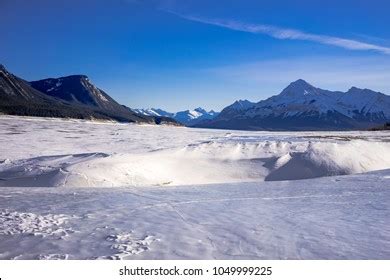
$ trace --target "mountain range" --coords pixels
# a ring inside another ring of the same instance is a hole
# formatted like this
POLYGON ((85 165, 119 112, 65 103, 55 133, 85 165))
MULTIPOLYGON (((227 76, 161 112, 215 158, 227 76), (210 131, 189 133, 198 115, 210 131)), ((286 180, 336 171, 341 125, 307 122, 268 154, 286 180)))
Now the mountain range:
POLYGON ((219 113, 212 110, 208 111, 200 107, 193 110, 180 111, 175 113, 168 112, 164 110, 152 108, 148 109, 131 109, 135 112, 148 116, 161 116, 168 117, 172 118, 181 123, 187 126, 193 126, 204 120, 210 120, 216 117, 219 113))
POLYGON ((390 96, 368 89, 361 89, 354 86, 345 92, 324 90, 316 87, 301 79, 291 83, 279 94, 256 103, 245 100, 239 100, 226 107, 219 113, 199 108, 172 113, 159 109, 131 109, 118 103, 105 92, 97 87, 84 75, 74 75, 28 82, 10 73, 4 66, 0 64, 0 113, 14 115, 109 120, 138 123, 184 125, 193 127, 227 129, 256 130, 348 130, 381 127, 385 124, 390 122, 390 96))
POLYGON ((211 120, 203 121, 195 125, 198 127, 228 129, 257 130, 342 130, 365 129, 379 125, 382 125, 390 120, 390 96, 367 89, 362 89, 354 87, 350 88, 347 92, 325 90, 315 87, 303 80, 299 79, 288 86, 279 94, 262 101, 255 103, 245 100, 237 101, 231 105, 224 108, 218 116, 211 120))
POLYGON ((167 123, 168 124, 179 125, 176 121, 170 118, 162 116, 146 116, 142 114, 138 114, 117 102, 102 90, 93 85, 86 75, 75 75, 58 78, 51 78, 32 82, 28 82, 10 73, 4 66, 0 64, 0 113, 14 115, 69 118, 113 120, 116 121, 155 124, 167 123))

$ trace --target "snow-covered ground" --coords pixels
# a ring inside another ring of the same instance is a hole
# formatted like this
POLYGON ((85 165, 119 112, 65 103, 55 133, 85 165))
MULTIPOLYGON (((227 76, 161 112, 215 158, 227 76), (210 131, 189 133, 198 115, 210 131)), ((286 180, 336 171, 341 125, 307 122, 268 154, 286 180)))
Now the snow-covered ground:
POLYGON ((0 259, 213 259, 390 259, 390 132, 254 132, 194 129, 179 127, 136 125, 0 116, 0 259))

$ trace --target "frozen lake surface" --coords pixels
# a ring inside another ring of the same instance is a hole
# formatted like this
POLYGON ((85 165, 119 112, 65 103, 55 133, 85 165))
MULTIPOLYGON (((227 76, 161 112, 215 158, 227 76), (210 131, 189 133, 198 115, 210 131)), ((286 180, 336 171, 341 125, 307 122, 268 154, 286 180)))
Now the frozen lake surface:
POLYGON ((193 129, 180 127, 152 126, 1 116, 0 121, 0 259, 390 259, 390 132, 257 132, 193 129))

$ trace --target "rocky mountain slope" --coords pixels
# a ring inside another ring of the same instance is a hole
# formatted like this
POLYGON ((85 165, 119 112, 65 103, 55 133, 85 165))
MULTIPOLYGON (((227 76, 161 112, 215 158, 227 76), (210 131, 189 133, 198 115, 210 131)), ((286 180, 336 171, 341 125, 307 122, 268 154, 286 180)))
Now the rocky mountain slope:
POLYGON ((54 79, 48 79, 32 82, 28 82, 12 74, 2 65, 0 65, 0 113, 4 114, 46 117, 77 118, 80 119, 96 119, 155 124, 166 123, 177 125, 179 124, 172 119, 163 117, 155 117, 138 114, 119 104, 107 94, 93 85, 86 76, 80 75, 76 75, 54 79))

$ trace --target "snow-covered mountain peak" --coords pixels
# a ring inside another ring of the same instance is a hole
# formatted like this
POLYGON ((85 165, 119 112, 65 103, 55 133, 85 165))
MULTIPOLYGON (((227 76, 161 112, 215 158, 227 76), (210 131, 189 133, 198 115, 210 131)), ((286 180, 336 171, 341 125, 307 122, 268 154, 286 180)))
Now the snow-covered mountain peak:
POLYGON ((336 91, 330 91, 315 87, 300 78, 299 80, 291 83, 279 94, 258 102, 247 108, 241 109, 243 104, 251 104, 247 101, 239 100, 224 108, 220 114, 213 121, 201 123, 200 127, 246 129, 346 129, 367 128, 385 123, 390 121, 390 96, 368 89, 361 89, 353 86, 348 92, 336 91))
POLYGON ((163 110, 162 109, 154 108, 148 108, 146 109, 130 109, 133 111, 139 114, 150 116, 165 117, 173 117, 174 114, 163 110))
POLYGON ((288 87, 299 88, 312 88, 313 86, 311 84, 306 81, 302 79, 299 79, 295 81, 290 83, 288 87))
POLYGON ((281 95, 299 96, 304 95, 309 95, 318 94, 318 89, 313 86, 304 80, 300 79, 296 81, 291 83, 282 91, 281 95))
POLYGON ((196 119, 200 117, 201 115, 202 117, 202 112, 200 112, 195 109, 193 110, 184 111, 190 119, 196 119))
POLYGON ((218 115, 218 113, 212 110, 208 112, 204 109, 200 107, 198 107, 192 110, 190 110, 181 111, 174 113, 169 112, 159 109, 149 108, 151 109, 132 109, 134 112, 145 115, 154 116, 164 116, 173 118, 177 121, 183 124, 188 125, 192 125, 201 120, 211 119, 218 115))

